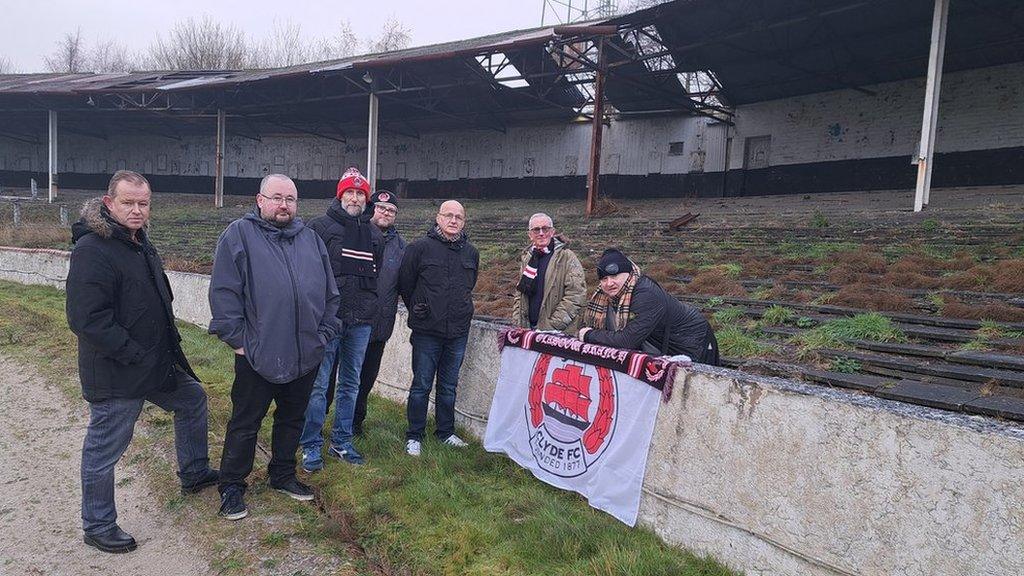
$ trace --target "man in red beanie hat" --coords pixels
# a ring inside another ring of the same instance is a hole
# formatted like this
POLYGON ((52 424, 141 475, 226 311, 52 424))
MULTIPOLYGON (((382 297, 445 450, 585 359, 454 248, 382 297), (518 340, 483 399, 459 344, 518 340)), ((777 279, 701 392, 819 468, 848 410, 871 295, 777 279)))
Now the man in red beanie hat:
POLYGON ((380 229, 371 222, 372 210, 367 210, 370 198, 370 184, 356 167, 351 167, 344 173, 337 186, 336 199, 332 201, 325 215, 312 219, 307 225, 321 236, 327 248, 341 300, 338 316, 342 327, 337 338, 327 344, 323 361, 314 383, 306 413, 305 424, 300 441, 303 451, 303 469, 310 473, 322 469, 322 429, 327 410, 327 392, 334 362, 337 356, 339 366, 335 396, 335 411, 328 454, 342 461, 357 465, 365 462, 352 443, 354 414, 360 383, 360 374, 378 303, 378 274, 381 268, 385 242, 380 229))

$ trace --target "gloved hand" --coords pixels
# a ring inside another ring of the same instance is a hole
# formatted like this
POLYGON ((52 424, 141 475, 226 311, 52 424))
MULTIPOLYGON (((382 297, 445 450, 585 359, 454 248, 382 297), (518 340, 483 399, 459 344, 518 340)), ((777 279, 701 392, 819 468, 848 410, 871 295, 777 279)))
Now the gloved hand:
POLYGON ((426 318, 429 314, 429 306, 425 303, 418 303, 413 306, 412 314, 416 318, 421 319, 426 318))

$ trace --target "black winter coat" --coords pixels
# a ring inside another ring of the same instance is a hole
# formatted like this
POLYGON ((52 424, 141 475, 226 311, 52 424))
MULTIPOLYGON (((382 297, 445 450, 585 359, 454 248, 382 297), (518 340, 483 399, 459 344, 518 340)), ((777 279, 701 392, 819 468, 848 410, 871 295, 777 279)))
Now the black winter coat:
POLYGON ((160 258, 142 230, 137 233, 138 243, 132 241, 128 230, 112 219, 100 199, 92 199, 83 206, 81 220, 72 226, 74 244, 66 286, 66 310, 69 326, 78 338, 78 364, 84 399, 91 402, 115 398, 144 398, 154 390, 173 390, 177 381, 172 376, 175 363, 197 380, 182 351, 179 334, 173 320, 172 292, 160 258))
POLYGON ((399 275, 398 290, 408 311, 408 326, 412 331, 446 338, 454 338, 467 335, 474 312, 472 293, 477 280, 479 264, 479 253, 464 235, 455 242, 448 242, 432 228, 426 236, 410 244, 406 249, 399 275))
POLYGON ((346 226, 366 226, 370 230, 373 257, 377 272, 381 271, 384 247, 384 238, 379 228, 370 222, 371 212, 368 210, 358 217, 348 216, 339 201, 335 199, 330 204, 325 215, 311 219, 306 225, 318 234, 326 246, 341 298, 337 316, 345 325, 373 323, 378 308, 378 297, 377 278, 372 278, 342 274, 342 251, 346 226))
POLYGON ((398 231, 393 227, 383 233, 385 240, 385 246, 381 268, 377 278, 378 300, 378 306, 373 323, 370 342, 386 342, 390 337, 393 331, 397 309, 398 298, 397 285, 399 271, 407 244, 398 231))
POLYGON ((670 355, 685 354, 696 362, 718 365, 717 345, 711 326, 696 307, 682 302, 669 294, 652 279, 642 276, 635 287, 630 306, 631 319, 616 331, 595 328, 584 335, 584 341, 623 349, 642 350, 645 342, 658 349, 661 354, 670 355))

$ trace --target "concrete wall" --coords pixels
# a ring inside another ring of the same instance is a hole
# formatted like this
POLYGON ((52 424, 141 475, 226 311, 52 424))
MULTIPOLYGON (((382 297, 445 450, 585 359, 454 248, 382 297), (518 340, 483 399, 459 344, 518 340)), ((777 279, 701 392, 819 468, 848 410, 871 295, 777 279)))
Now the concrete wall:
MULTIPOLYGON (((701 366, 679 373, 671 400, 660 407, 648 461, 639 520, 669 542, 714 557, 750 575, 999 575, 1024 573, 1024 429, 991 420, 898 403, 827 388, 701 366)), ((499 365, 498 326, 474 321, 459 387, 457 410, 459 422, 477 436, 482 436, 499 365)), ((395 333, 387 345, 376 392, 402 402, 411 380, 409 334, 401 310, 395 333)), ((64 259, 50 251, 0 250, 0 279, 52 285, 64 259)), ((204 324, 206 278, 171 272, 177 296, 175 306, 177 315, 204 324)))
MULTIPOLYGON (((730 169, 744 168, 744 142, 748 137, 771 136, 770 166, 898 156, 905 156, 907 164, 918 151, 924 102, 925 78, 919 78, 866 87, 876 95, 844 90, 753 104, 737 108, 730 169)), ((1024 62, 948 74, 943 78, 936 140, 937 154, 1024 146, 1024 62)))
MULTIPOLYGON (((896 158, 909 175, 917 173, 908 163, 917 149, 923 106, 924 78, 867 87, 876 95, 845 90, 771 101, 738 107, 733 130, 704 118, 675 116, 613 120, 604 137, 602 173, 607 175, 696 174, 721 172, 725 166, 726 147, 731 138, 729 169, 743 169, 747 138, 770 136, 769 166, 796 166, 847 160, 896 158), (681 143, 683 149, 670 152, 672 142, 681 143)), ((481 130, 426 134, 419 138, 382 134, 379 150, 379 179, 418 182, 534 178, 579 178, 586 174, 590 143, 590 126, 584 122, 542 126, 512 127, 505 133, 481 130)), ((1024 62, 947 74, 943 82, 936 150, 940 154, 1024 147, 1024 62)), ((65 133, 59 134, 60 170, 63 174, 107 174, 125 167, 155 176, 212 177, 214 169, 214 135, 206 137, 184 136, 180 141, 158 136, 118 135, 106 140, 65 133)), ((344 143, 308 136, 264 136, 261 141, 231 135, 231 122, 229 118, 225 175, 230 178, 258 178, 270 172, 285 173, 300 181, 335 181, 349 164, 365 168, 366 139, 353 138, 344 143)), ((34 145, 0 138, 0 173, 46 172, 47 152, 44 134, 40 134, 42 144, 34 145)), ((210 192, 205 183, 195 192, 210 192)))

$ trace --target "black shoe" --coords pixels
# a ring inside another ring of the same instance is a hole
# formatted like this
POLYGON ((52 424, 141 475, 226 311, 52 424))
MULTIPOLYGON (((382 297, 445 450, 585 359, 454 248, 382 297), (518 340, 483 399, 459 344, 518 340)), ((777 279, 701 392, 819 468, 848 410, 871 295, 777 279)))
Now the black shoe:
POLYGON ((107 553, 125 553, 133 551, 137 548, 137 544, 134 538, 116 526, 107 531, 96 535, 84 535, 84 543, 107 553))
POLYGON ((304 501, 310 501, 314 499, 314 495, 309 486, 292 477, 292 478, 278 485, 271 484, 272 488, 287 495, 295 500, 304 501))
POLYGON ((207 487, 212 486, 217 484, 220 478, 219 471, 215 469, 208 468, 197 480, 189 484, 183 484, 181 488, 181 493, 184 495, 197 493, 207 487))
POLYGON ((229 520, 239 520, 247 516, 248 512, 243 495, 243 490, 235 486, 230 486, 221 493, 221 505, 218 515, 229 520))

